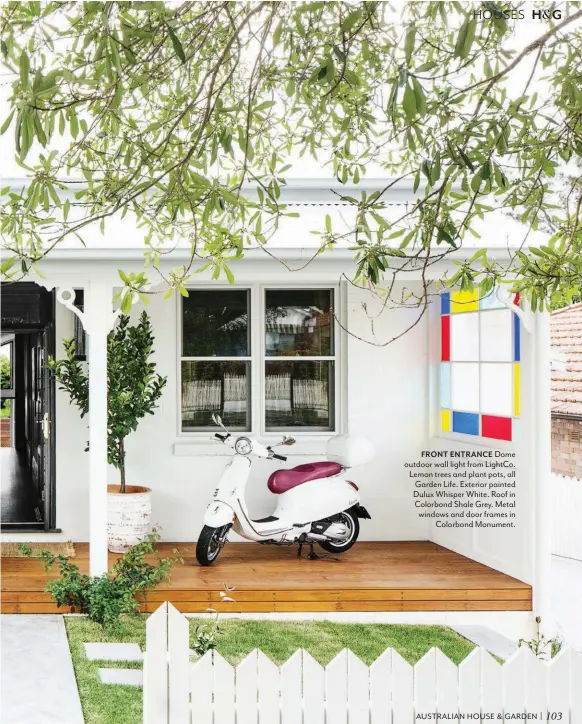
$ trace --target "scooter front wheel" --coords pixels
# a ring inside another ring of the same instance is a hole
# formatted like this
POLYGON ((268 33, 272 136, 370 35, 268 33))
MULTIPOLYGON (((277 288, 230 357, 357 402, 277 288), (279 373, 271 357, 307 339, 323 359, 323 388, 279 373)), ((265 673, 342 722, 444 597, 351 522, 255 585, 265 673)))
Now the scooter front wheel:
POLYGON ((335 542, 331 540, 326 541, 322 541, 318 544, 325 550, 332 553, 343 553, 350 549, 356 542, 359 535, 360 527, 358 517, 353 508, 340 513, 334 521, 335 522, 343 523, 346 527, 348 531, 348 537, 342 541, 335 542))
POLYGON ((202 566, 209 566, 216 561, 220 552, 226 541, 227 535, 231 526, 230 524, 216 528, 208 526, 204 526, 200 534, 196 547, 196 556, 198 563, 202 566))

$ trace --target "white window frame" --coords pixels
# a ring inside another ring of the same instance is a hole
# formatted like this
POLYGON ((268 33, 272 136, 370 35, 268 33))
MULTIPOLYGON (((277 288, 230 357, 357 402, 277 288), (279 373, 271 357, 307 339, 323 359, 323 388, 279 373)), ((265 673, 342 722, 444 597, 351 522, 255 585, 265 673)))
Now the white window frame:
POLYGON ((283 433, 292 433, 294 437, 327 439, 342 432, 344 428, 345 390, 346 373, 344 355, 345 345, 343 297, 340 286, 336 283, 281 284, 245 283, 241 282, 234 285, 216 284, 204 284, 187 286, 188 290, 221 291, 227 293, 233 290, 244 290, 249 292, 250 315, 250 357, 182 357, 182 331, 183 299, 180 295, 177 304, 177 436, 183 440, 207 440, 212 427, 184 430, 182 426, 182 361, 250 361, 250 429, 245 431, 249 435, 263 439, 280 439, 283 433), (270 361, 332 361, 334 373, 333 384, 333 429, 304 429, 297 427, 266 429, 265 392, 265 362, 270 361), (330 290, 333 294, 333 332, 334 354, 330 356, 267 356, 265 332, 266 294, 267 290, 321 290, 330 290))

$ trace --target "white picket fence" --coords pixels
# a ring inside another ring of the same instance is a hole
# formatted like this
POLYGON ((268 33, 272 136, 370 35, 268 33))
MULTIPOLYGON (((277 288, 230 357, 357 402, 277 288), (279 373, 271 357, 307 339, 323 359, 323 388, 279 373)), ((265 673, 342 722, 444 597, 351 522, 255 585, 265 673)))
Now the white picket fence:
POLYGON ((582 724, 582 655, 569 649, 561 651, 551 662, 540 661, 526 648, 521 648, 502 666, 484 650, 477 648, 457 667, 439 649, 433 648, 413 667, 391 648, 369 667, 350 651, 344 650, 324 668, 305 651, 298 651, 280 668, 260 651, 254 650, 235 668, 214 651, 193 662, 189 661, 188 620, 170 604, 165 603, 148 619, 146 649, 144 660, 144 724, 412 724, 418 720, 435 718, 435 714, 462 715, 466 720, 519 719, 529 713, 534 721, 559 721, 565 724, 582 724))
POLYGON ((551 483, 553 506, 552 533, 552 554, 582 560, 582 480, 553 473, 551 483))

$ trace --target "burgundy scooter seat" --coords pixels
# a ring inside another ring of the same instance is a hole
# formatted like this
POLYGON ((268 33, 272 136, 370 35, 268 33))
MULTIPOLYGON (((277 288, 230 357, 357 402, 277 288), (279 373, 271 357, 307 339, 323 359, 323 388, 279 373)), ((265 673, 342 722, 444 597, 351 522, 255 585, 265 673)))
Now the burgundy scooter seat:
POLYGON ((278 470, 271 474, 268 480, 268 489, 275 494, 281 494, 301 484, 312 480, 324 478, 339 474, 342 469, 341 465, 334 462, 325 461, 300 465, 290 469, 284 469, 278 470))

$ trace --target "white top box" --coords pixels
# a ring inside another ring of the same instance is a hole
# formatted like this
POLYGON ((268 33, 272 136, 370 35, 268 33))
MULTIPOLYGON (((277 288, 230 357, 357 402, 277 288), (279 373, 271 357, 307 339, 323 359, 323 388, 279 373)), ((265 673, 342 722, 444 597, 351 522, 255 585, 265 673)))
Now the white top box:
POLYGON ((371 442, 366 438, 362 436, 345 434, 332 437, 328 440, 326 447, 326 456, 329 461, 336 462, 343 466, 348 468, 362 465, 372 460, 374 456, 374 448, 371 442))

